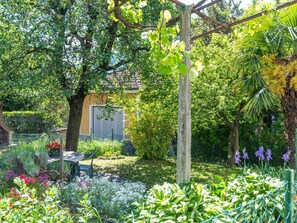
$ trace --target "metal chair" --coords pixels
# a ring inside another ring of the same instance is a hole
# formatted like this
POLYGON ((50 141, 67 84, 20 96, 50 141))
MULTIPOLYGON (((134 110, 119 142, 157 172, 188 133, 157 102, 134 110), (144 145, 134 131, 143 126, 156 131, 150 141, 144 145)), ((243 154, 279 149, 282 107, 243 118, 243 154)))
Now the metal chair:
POLYGON ((97 153, 99 149, 97 147, 93 152, 86 154, 84 154, 84 159, 82 160, 91 160, 90 164, 79 164, 80 170, 81 171, 85 172, 87 176, 88 175, 91 178, 93 178, 93 159, 96 158, 97 153))
POLYGON ((51 162, 50 162, 47 167, 50 175, 53 180, 56 181, 59 179, 63 179, 69 182, 71 182, 75 177, 79 177, 80 175, 80 166, 76 162, 68 160, 64 160, 64 171, 62 174, 60 171, 60 164, 61 166, 60 160, 56 160, 51 162))

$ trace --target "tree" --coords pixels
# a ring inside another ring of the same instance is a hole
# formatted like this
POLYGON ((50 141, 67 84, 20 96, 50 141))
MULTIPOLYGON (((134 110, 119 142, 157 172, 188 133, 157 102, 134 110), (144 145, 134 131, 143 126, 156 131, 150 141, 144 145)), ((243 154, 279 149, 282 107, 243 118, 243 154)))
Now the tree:
POLYGON ((297 108, 297 74, 296 70, 297 52, 297 34, 296 30, 297 24, 297 16, 296 14, 297 6, 293 5, 286 9, 263 17, 250 23, 248 27, 252 27, 247 34, 241 43, 243 55, 242 56, 247 65, 246 74, 250 76, 247 87, 252 87, 252 92, 256 93, 251 101, 247 105, 246 109, 248 113, 256 115, 260 113, 263 109, 267 109, 275 104, 275 94, 279 97, 284 115, 284 121, 286 133, 286 141, 288 146, 292 152, 290 158, 290 167, 295 168, 295 130, 297 127, 297 116, 296 112, 297 108))
MULTIPOLYGON (((66 150, 77 150, 83 102, 90 90, 107 91, 105 83, 107 81, 106 72, 117 69, 132 62, 134 58, 140 54, 141 50, 147 50, 147 46, 143 44, 140 31, 136 31, 126 26, 111 16, 112 12, 119 13, 118 8, 120 3, 116 0, 112 5, 105 1, 90 0, 62 1, 50 0, 52 1, 0 1, 2 24, 8 24, 14 27, 12 35, 4 40, 6 44, 11 42, 11 50, 4 48, 5 56, 1 57, 2 71, 6 78, 4 83, 8 86, 17 83, 19 87, 27 86, 33 89, 45 89, 44 93, 48 95, 61 95, 66 98, 70 108, 66 144, 66 150), (13 36, 19 37, 14 41, 13 36)), ((141 22, 141 16, 134 16, 133 8, 122 12, 133 22, 141 22)), ((134 12, 142 12, 141 6, 134 2, 134 12)))
POLYGON ((239 131, 240 123, 243 113, 242 109, 247 100, 247 96, 244 91, 241 90, 242 82, 242 74, 236 61, 238 51, 237 50, 234 41, 230 41, 228 37, 220 35, 212 35, 212 40, 206 47, 202 41, 201 41, 199 46, 196 42, 196 49, 193 53, 197 66, 200 66, 200 71, 197 77, 193 83, 193 113, 195 128, 200 128, 205 123, 212 123, 215 119, 218 126, 222 122, 229 128, 228 149, 228 165, 234 165, 234 163, 236 150, 240 150, 239 141, 239 131))

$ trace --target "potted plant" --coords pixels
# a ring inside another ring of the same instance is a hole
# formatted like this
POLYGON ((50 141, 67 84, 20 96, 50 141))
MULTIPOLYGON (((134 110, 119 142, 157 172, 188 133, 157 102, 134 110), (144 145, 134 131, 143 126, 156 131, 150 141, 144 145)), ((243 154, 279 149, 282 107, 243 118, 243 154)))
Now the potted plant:
POLYGON ((53 142, 45 146, 49 149, 48 155, 49 154, 50 157, 56 157, 60 156, 60 148, 61 146, 59 142, 53 142))

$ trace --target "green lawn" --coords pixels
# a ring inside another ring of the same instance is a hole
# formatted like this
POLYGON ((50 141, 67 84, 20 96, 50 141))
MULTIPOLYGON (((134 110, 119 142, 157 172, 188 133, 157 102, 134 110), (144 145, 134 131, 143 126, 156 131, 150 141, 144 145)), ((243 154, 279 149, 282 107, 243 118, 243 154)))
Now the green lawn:
MULTIPOLYGON (((150 187, 156 184, 162 184, 165 182, 174 183, 176 180, 176 163, 174 159, 169 159, 162 161, 148 161, 140 159, 137 157, 130 157, 132 156, 122 159, 112 160, 94 159, 95 170, 99 172, 103 172, 116 174, 124 178, 129 179, 133 181, 140 181, 146 184, 150 187)), ((228 177, 232 174, 237 174, 241 172, 241 169, 237 168, 232 168, 217 164, 192 161, 192 170, 191 179, 196 182, 205 184, 211 182, 213 176, 220 176, 224 178, 228 177)))

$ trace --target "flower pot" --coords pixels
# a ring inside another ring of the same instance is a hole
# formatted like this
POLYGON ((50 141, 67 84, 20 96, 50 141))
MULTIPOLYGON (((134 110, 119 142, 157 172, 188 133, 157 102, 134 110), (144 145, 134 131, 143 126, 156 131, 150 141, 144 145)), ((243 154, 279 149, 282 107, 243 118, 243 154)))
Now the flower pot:
POLYGON ((60 151, 49 151, 48 155, 50 156, 48 157, 59 157, 60 155, 60 151))

